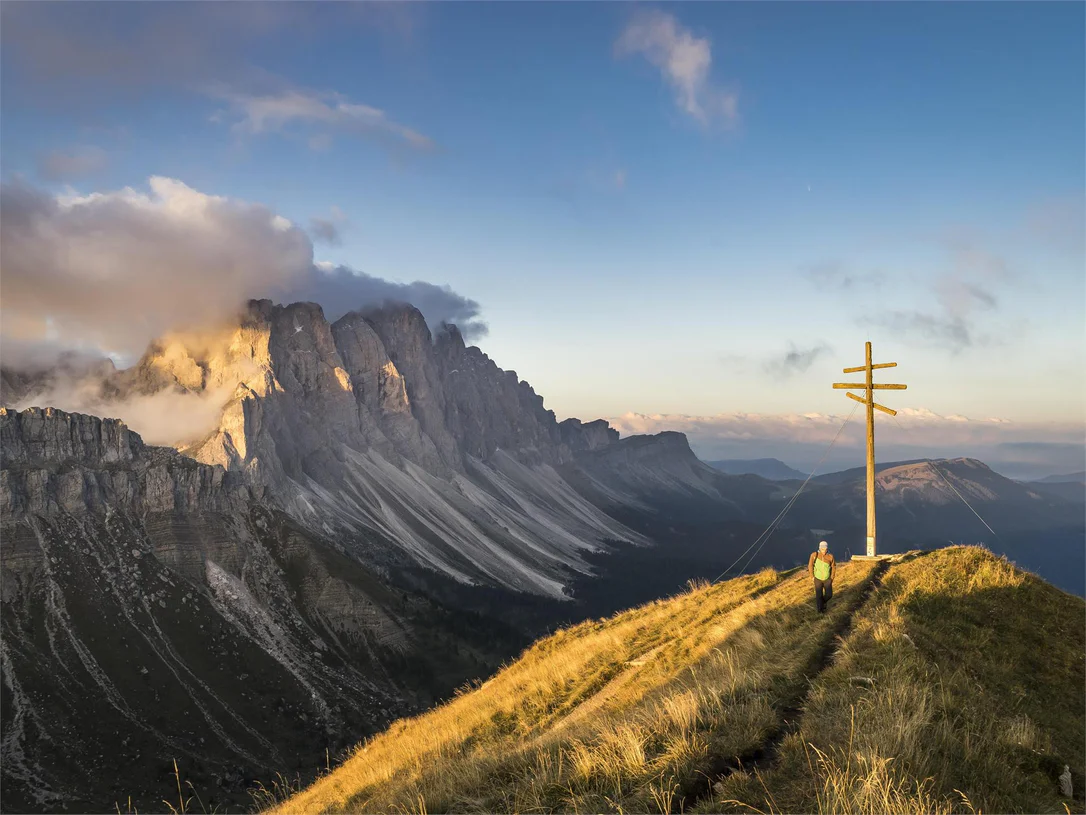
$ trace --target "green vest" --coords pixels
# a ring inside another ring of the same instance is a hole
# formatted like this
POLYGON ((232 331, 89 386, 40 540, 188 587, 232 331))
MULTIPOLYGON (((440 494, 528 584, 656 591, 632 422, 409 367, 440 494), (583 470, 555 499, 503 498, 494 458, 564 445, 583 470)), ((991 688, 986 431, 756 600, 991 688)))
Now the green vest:
POLYGON ((814 567, 814 578, 820 580, 824 581, 830 578, 831 571, 830 564, 816 556, 814 567))

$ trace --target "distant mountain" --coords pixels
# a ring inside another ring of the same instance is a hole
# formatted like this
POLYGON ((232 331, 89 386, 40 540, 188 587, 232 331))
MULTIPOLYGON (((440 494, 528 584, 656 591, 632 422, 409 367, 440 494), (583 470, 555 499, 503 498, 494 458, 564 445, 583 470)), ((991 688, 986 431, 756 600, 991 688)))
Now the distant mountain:
POLYGON ((807 474, 793 468, 776 458, 763 458, 752 460, 738 460, 732 459, 726 460, 710 461, 706 463, 718 470, 727 474, 734 475, 750 474, 759 476, 768 480, 779 481, 798 479, 802 480, 806 478, 807 474))
POLYGON ((1086 503, 1086 472, 1058 475, 1052 475, 1037 481, 1024 482, 1029 487, 1046 494, 1060 497, 1067 500, 1081 504, 1086 503))
MULTIPOLYGON (((937 535, 952 538, 963 535, 983 535, 985 528, 977 517, 977 513, 999 533, 1006 531, 1038 530, 1057 526, 1081 524, 1081 510, 1065 500, 1040 492, 1031 485, 1005 478, 978 460, 966 458, 881 464, 877 466, 876 489, 880 536, 918 540, 937 535)), ((864 467, 814 478, 811 487, 800 496, 794 509, 813 525, 831 529, 834 518, 839 524, 851 516, 858 525, 864 523, 866 495, 864 467)))
MULTIPOLYGON (((814 476, 812 483, 827 485, 842 484, 866 478, 866 466, 861 466, 814 476)), ((876 475, 888 469, 913 464, 923 464, 923 459, 876 463, 876 475)))
POLYGON ((1047 484, 1051 483, 1086 482, 1086 471, 1081 471, 1075 473, 1051 475, 1034 481, 1033 483, 1043 483, 1047 484))

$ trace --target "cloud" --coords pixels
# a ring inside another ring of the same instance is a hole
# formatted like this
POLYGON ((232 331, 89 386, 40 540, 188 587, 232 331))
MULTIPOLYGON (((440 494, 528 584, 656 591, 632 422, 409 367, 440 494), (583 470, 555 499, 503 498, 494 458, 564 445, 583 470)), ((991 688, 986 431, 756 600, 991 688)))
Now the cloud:
POLYGON ((37 174, 49 181, 64 181, 94 174, 104 169, 107 163, 107 157, 105 151, 98 147, 80 147, 70 151, 53 151, 40 155, 37 160, 37 174))
POLYGON ((199 89, 215 82, 249 88, 276 79, 246 58, 256 45, 274 49, 277 55, 290 48, 306 47, 309 39, 322 30, 373 29, 401 38, 411 35, 418 12, 410 3, 293 3, 256 1, 241 3, 147 3, 125 6, 123 15, 104 13, 101 4, 76 4, 66 7, 45 3, 0 3, 0 40, 7 70, 3 72, 4 91, 19 90, 40 104, 69 109, 74 101, 81 109, 92 108, 124 96, 151 95, 165 88, 199 89))
POLYGON ((121 26, 114 14, 104 14, 96 4, 76 4, 62 9, 47 3, 1 3, 0 50, 5 59, 0 78, 4 99, 91 118, 96 111, 119 102, 181 92, 226 102, 236 132, 250 135, 305 129, 312 150, 328 149, 335 134, 368 138, 416 151, 433 150, 433 141, 379 109, 350 100, 332 91, 301 90, 246 58, 257 46, 278 53, 297 46, 318 30, 369 27, 391 32, 399 39, 411 34, 414 11, 397 8, 402 4, 245 2, 241 3, 151 3, 126 5, 121 26))
POLYGON ((290 291, 292 299, 316 302, 322 305, 327 319, 334 320, 350 311, 360 310, 390 302, 412 304, 421 311, 433 332, 444 323, 455 324, 466 340, 472 341, 488 334, 488 325, 480 318, 481 307, 476 301, 459 295, 449 287, 420 281, 405 284, 384 280, 344 266, 333 267, 327 264, 317 264, 312 273, 290 291))
POLYGON ((781 356, 770 360, 764 364, 765 371, 777 377, 788 377, 807 371, 818 358, 830 352, 831 348, 825 343, 820 343, 809 348, 803 349, 798 348, 794 343, 789 343, 790 349, 781 356))
POLYGON ((718 121, 729 128, 738 122, 738 94, 717 88, 711 81, 712 49, 709 39, 696 37, 678 23, 674 16, 660 11, 642 11, 635 14, 615 44, 615 54, 620 57, 640 55, 658 69, 675 94, 675 104, 685 113, 703 125, 718 121))
POLYGON ((203 194, 174 179, 151 177, 147 193, 128 188, 114 192, 55 198, 25 185, 4 185, 0 194, 0 265, 3 275, 3 315, 16 314, 39 325, 41 338, 67 343, 90 342, 104 350, 137 355, 151 338, 178 325, 205 325, 229 317, 253 291, 279 292, 312 263, 312 246, 303 232, 264 206, 203 194))
POLYGON ((419 151, 432 151, 436 146, 432 139, 390 118, 385 111, 367 105, 354 103, 337 93, 295 89, 282 89, 262 94, 243 93, 229 88, 218 88, 211 93, 228 104, 230 109, 225 118, 233 120, 232 130, 240 134, 257 135, 273 132, 286 132, 294 128, 310 131, 309 144, 316 149, 327 149, 334 133, 380 140, 419 151))
POLYGON ((0 185, 0 272, 3 282, 0 316, 4 341, 18 339, 24 350, 41 344, 132 359, 143 351, 149 341, 171 330, 208 328, 233 319, 248 299, 266 297, 286 301, 305 299, 320 303, 332 315, 394 299, 414 303, 434 326, 443 321, 464 323, 465 337, 485 334, 478 304, 446 288, 427 283, 396 284, 342 267, 328 272, 314 266, 312 244, 304 231, 263 205, 205 194, 171 178, 151 177, 148 192, 132 190, 55 197, 22 183, 0 185))
POLYGON ((947 265, 928 283, 928 292, 935 307, 926 309, 887 309, 857 321, 862 325, 873 325, 886 328, 901 336, 914 337, 957 353, 974 346, 997 343, 1007 331, 984 331, 981 314, 998 310, 1000 289, 1015 280, 1017 276, 1003 257, 983 247, 976 238, 965 234, 949 234, 943 238, 942 245, 948 256, 947 265))
MULTIPOLYGON (((878 417, 878 455, 880 461, 963 456, 977 457, 994 467, 1002 466, 1009 472, 1024 471, 1026 463, 1037 471, 1057 472, 1068 463, 1069 450, 1076 453, 1081 464, 1083 453, 1081 424, 1070 423, 1021 423, 998 418, 976 418, 940 415, 928 409, 900 409, 895 420, 878 417)), ((607 420, 624 436, 673 430, 685 433, 698 456, 704 460, 775 457, 809 472, 826 451, 848 414, 771 414, 725 413, 708 416, 627 413, 607 420)), ((863 464, 865 444, 862 416, 858 410, 835 444, 820 471, 863 464)))
POLYGON ((314 240, 322 241, 331 245, 338 245, 342 244, 341 227, 348 222, 342 211, 338 207, 332 206, 329 217, 315 217, 310 219, 310 227, 309 231, 314 240))
POLYGON ((880 271, 862 273, 850 272, 842 263, 833 262, 813 265, 805 269, 805 274, 819 289, 845 291, 874 290, 882 288, 886 280, 885 274, 880 271))
POLYGON ((10 406, 16 410, 22 410, 32 406, 53 407, 66 411, 120 419, 143 438, 147 444, 172 446, 199 441, 218 425, 224 407, 233 395, 235 385, 209 389, 201 393, 164 389, 151 394, 130 393, 120 400, 110 397, 106 373, 88 372, 81 376, 64 375, 53 377, 31 395, 13 402, 10 406))

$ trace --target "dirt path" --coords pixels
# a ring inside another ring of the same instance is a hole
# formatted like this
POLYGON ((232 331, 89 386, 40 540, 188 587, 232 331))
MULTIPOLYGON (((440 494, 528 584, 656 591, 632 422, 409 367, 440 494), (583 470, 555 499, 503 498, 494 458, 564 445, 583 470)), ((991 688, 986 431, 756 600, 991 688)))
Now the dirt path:
POLYGON ((750 772, 756 769, 763 773, 777 763, 781 744, 787 736, 799 730, 807 698, 816 678, 832 664, 837 654, 838 643, 846 640, 856 613, 865 606, 873 592, 880 586, 891 561, 879 561, 867 578, 860 593, 851 602, 847 610, 826 633, 800 674, 805 680, 796 683, 793 690, 775 705, 779 715, 778 725, 771 730, 758 748, 742 756, 729 758, 719 757, 709 766, 697 787, 681 798, 676 795, 674 811, 678 813, 680 804, 683 809, 690 809, 712 794, 714 784, 736 771, 750 772))

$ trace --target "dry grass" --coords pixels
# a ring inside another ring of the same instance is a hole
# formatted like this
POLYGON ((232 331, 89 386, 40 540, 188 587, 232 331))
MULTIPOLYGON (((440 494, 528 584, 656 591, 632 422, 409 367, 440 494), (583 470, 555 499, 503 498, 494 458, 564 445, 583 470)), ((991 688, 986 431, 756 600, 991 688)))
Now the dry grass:
POLYGON ((360 747, 340 768, 283 804, 278 812, 599 811, 671 812, 707 788, 706 775, 724 760, 756 749, 779 724, 778 701, 807 683, 801 671, 858 594, 871 566, 856 564, 839 568, 837 600, 827 616, 815 615, 806 574, 767 571, 714 586, 695 585, 681 595, 634 609, 607 620, 586 622, 542 640, 487 682, 423 716, 400 722, 360 747))
POLYGON ((734 773, 718 787, 714 800, 701 804, 700 811, 908 813, 991 812, 1059 812, 1082 811, 1082 800, 1063 801, 1055 779, 1065 763, 1073 768, 1081 791, 1084 760, 1086 657, 1082 600, 1063 593, 978 547, 956 547, 923 555, 890 569, 883 586, 858 614, 838 660, 813 683, 800 731, 781 745, 779 765, 761 774, 734 773))
POLYGON ((880 587, 860 606, 871 563, 841 564, 830 614, 815 615, 806 574, 767 571, 714 586, 693 585, 686 592, 604 620, 585 622, 539 642, 488 681, 423 716, 399 722, 361 746, 333 772, 277 806, 277 812, 800 812, 925 813, 1082 810, 1082 800, 1061 801, 1055 779, 1066 762, 1082 790, 1085 667, 1082 599, 1070 597, 980 548, 954 547, 891 564, 880 587), (783 709, 805 697, 800 724, 753 773, 750 762, 781 728, 783 709), (829 667, 814 677, 804 677, 827 647, 832 633, 851 616, 852 626, 829 667), (744 757, 746 767, 730 773, 736 757, 744 757))

